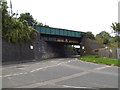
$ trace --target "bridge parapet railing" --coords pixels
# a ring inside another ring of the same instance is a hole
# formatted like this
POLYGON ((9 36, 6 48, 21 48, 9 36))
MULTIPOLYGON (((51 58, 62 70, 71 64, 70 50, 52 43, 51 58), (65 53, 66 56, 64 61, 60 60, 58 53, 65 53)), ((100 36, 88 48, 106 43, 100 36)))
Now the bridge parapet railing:
POLYGON ((34 26, 35 29, 39 31, 40 31, 41 34, 45 34, 54 35, 65 36, 72 37, 81 38, 82 36, 82 32, 75 31, 71 30, 64 29, 54 28, 48 27, 38 26, 34 26))

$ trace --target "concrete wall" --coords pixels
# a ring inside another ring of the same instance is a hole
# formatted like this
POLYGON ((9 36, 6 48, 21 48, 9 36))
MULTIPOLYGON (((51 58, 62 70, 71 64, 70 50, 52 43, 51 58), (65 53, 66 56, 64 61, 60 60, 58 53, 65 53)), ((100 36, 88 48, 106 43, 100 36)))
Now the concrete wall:
POLYGON ((95 41, 88 38, 83 38, 81 43, 83 43, 80 45, 85 46, 86 55, 87 54, 95 54, 97 53, 93 51, 96 49, 103 48, 105 47, 103 45, 98 43, 95 41))
POLYGON ((40 39, 40 34, 38 34, 35 39, 33 44, 34 48, 35 59, 38 60, 46 59, 50 58, 63 57, 70 57, 72 55, 71 51, 70 51, 67 49, 65 44, 58 43, 54 42, 46 42, 40 39))
POLYGON ((40 40, 38 40, 40 41, 34 44, 35 59, 38 60, 51 58, 58 57, 63 57, 72 56, 68 54, 70 53, 67 52, 69 52, 64 44, 55 43, 51 42, 47 42, 40 40))
POLYGON ((40 40, 40 35, 38 34, 35 38, 34 42, 32 43, 28 42, 30 43, 27 42, 26 44, 25 42, 13 44, 14 43, 10 43, 4 40, 3 39, 2 46, 2 60, 3 62, 8 61, 14 61, 29 60, 34 60, 32 59, 41 60, 50 58, 61 57, 68 57, 72 56, 72 52, 67 49, 66 46, 66 45, 58 43, 48 42, 46 42, 42 40, 40 40), (33 49, 30 49, 30 46, 33 46, 33 49))
POLYGON ((6 42, 8 41, 2 40, 2 61, 16 61, 25 60, 34 59, 34 53, 32 49, 30 49, 30 47, 31 43, 19 43, 15 44, 6 42))

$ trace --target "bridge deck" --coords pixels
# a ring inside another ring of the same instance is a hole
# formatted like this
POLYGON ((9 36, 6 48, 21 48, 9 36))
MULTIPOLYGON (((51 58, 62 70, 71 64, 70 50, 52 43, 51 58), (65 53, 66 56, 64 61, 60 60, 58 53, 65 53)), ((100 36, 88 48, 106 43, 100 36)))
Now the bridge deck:
POLYGON ((34 26, 35 29, 39 31, 40 31, 41 34, 45 34, 54 35, 64 36, 75 37, 80 37, 78 38, 82 37, 82 32, 75 31, 71 30, 62 29, 56 28, 47 27, 39 26, 34 26))
POLYGON ((80 43, 81 40, 83 35, 83 32, 81 32, 70 30, 55 28, 48 27, 38 26, 34 26, 35 29, 39 31, 40 31, 41 35, 41 39, 47 41, 61 42, 68 43, 80 43))

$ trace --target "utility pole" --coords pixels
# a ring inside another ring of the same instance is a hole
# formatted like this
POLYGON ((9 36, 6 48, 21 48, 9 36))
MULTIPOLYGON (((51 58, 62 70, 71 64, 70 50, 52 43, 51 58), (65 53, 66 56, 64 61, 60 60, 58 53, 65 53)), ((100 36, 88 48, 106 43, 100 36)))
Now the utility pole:
POLYGON ((14 14, 13 13, 12 6, 12 1, 10 0, 10 15, 14 14))
POLYGON ((120 23, 120 0, 118 3, 118 23, 120 23))

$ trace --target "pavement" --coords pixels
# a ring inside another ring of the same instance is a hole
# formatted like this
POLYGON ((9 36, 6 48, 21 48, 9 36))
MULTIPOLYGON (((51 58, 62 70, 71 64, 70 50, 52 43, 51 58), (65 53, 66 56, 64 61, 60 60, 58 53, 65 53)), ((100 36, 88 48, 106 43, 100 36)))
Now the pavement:
POLYGON ((1 79, 2 77, 2 88, 81 88, 88 89, 97 90, 100 88, 118 88, 118 67, 114 66, 107 66, 109 65, 91 63, 78 60, 75 58, 58 58, 54 59, 51 59, 42 61, 22 63, 15 64, 5 65, 2 66, 2 74, 0 77, 1 79))

